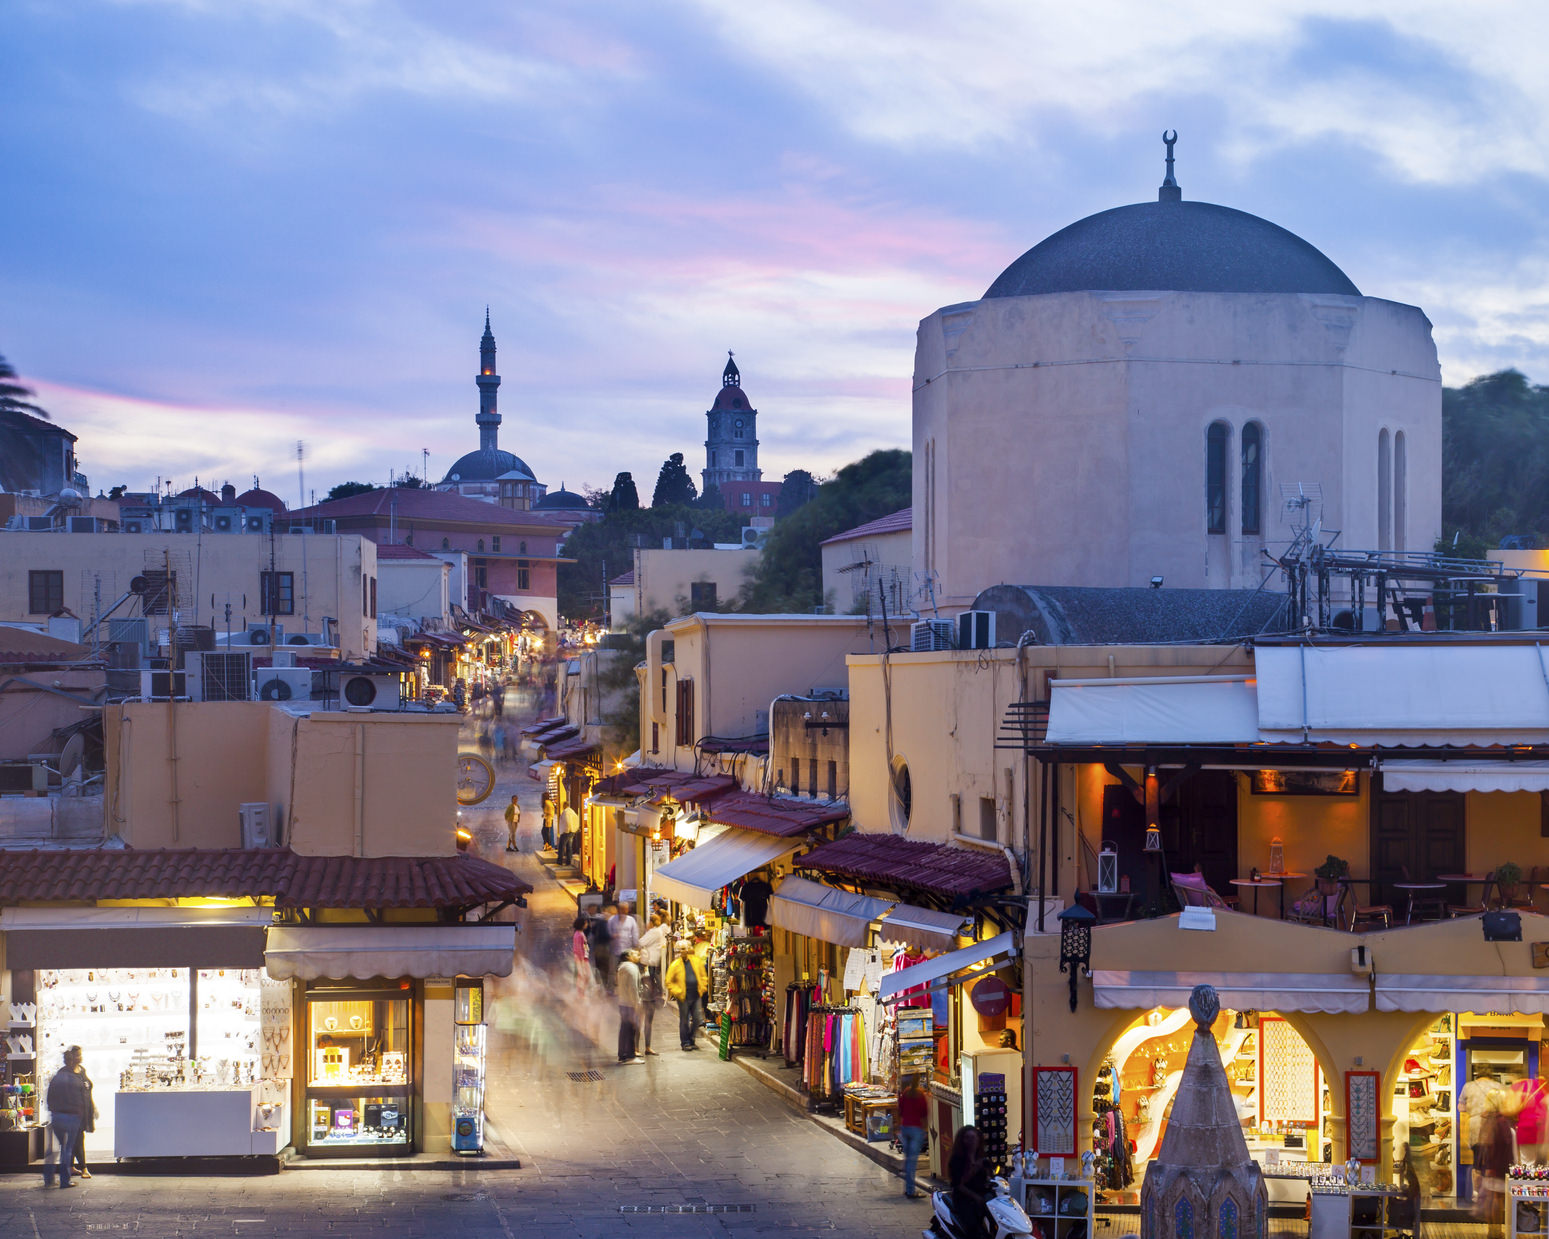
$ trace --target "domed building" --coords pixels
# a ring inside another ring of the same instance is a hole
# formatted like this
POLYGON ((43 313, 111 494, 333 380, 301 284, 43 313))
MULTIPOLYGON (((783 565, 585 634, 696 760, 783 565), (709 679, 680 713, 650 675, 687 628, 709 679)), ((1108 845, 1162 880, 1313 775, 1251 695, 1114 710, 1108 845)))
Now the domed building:
POLYGON ((533 510, 546 511, 591 511, 591 506, 584 496, 568 490, 562 484, 558 490, 550 492, 532 505, 533 510))
POLYGON ((528 510, 546 491, 525 462, 513 453, 498 447, 498 431, 503 419, 496 408, 500 377, 496 372, 496 346, 487 311, 485 328, 480 344, 480 371, 476 381, 480 396, 480 407, 476 419, 480 437, 479 448, 462 456, 452 464, 437 489, 498 503, 516 510, 528 510))
POLYGON ((730 351, 720 387, 707 414, 706 466, 702 471, 702 490, 708 490, 713 484, 724 492, 738 484, 760 482, 762 474, 758 461, 757 414, 740 385, 740 374, 730 351))
POLYGON ((1428 550, 1440 532, 1440 373, 1429 321, 1417 307, 1364 296, 1338 266, 1305 239, 1252 214, 1182 198, 1168 141, 1167 174, 1156 201, 1104 210, 1056 232, 1009 264, 978 301, 944 307, 922 321, 917 338, 913 409, 913 560, 940 605, 967 605, 981 589, 999 583, 1093 586, 1255 587, 1266 577, 1267 560, 1309 517, 1344 547, 1385 551, 1428 550), (1309 508, 1288 501, 1298 494, 1314 496, 1309 508))
POLYGON ((255 475, 253 487, 234 498, 238 506, 253 508, 264 508, 276 514, 284 514, 287 510, 287 506, 279 496, 261 487, 255 475))

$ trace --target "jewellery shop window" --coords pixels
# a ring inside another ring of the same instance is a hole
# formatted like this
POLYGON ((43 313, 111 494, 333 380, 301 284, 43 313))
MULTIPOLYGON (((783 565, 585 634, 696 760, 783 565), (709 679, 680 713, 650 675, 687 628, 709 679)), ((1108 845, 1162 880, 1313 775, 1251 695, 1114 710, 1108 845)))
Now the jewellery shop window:
POLYGON ((308 1147, 315 1152, 337 1149, 356 1152, 364 1146, 380 1152, 407 1152, 411 1137, 410 1024, 411 992, 398 989, 312 989, 307 993, 308 1079, 308 1147))

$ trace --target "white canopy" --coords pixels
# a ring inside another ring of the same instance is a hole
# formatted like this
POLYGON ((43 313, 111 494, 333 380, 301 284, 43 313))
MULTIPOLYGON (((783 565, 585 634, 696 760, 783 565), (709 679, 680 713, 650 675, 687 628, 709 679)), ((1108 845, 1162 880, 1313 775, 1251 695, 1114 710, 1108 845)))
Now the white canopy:
POLYGON ((955 948, 962 929, 968 918, 960 913, 946 913, 905 903, 899 903, 888 912, 880 927, 880 935, 883 940, 897 942, 931 950, 949 950, 955 948))
POLYGON ((855 947, 867 945, 869 926, 892 907, 888 901, 843 891, 797 876, 791 876, 784 879, 771 900, 768 909, 769 923, 789 931, 838 945, 855 947))
POLYGON ((950 978, 945 984, 959 984, 993 970, 993 967, 979 967, 1016 955, 1015 935, 1008 930, 994 938, 926 960, 910 967, 882 975, 877 998, 882 1002, 897 1001, 904 991, 950 978), (971 968, 977 971, 960 976, 952 976, 971 968))
POLYGON ((1468 1012, 1483 1014, 1549 1014, 1549 977, 1422 974, 1384 974, 1376 976, 1376 1010, 1429 1013, 1468 1012))
POLYGON ((529 769, 529 775, 533 778, 540 781, 546 781, 549 773, 558 763, 550 758, 530 764, 529 769))
POLYGON ((349 926, 277 926, 269 930, 264 963, 271 978, 326 979, 509 975, 513 968, 517 926, 505 923, 481 925, 349 926))
POLYGON ((656 869, 651 879, 652 893, 697 908, 710 909, 716 891, 733 881, 795 849, 801 841, 738 828, 728 828, 721 834, 680 857, 656 869))
POLYGON ((1251 743, 1259 740, 1257 705, 1250 676, 1193 676, 1110 679, 1061 679, 1053 680, 1047 740, 1051 743, 1078 744, 1182 743, 1251 743))
POLYGON ((1454 760, 1432 761, 1385 760, 1381 764, 1385 791, 1458 791, 1494 792, 1549 791, 1549 761, 1484 761, 1454 760))
POLYGON ((1313 1012, 1353 1014, 1369 1010, 1370 992, 1366 977, 1344 974, 1234 973, 1097 970, 1093 972, 1094 1005, 1099 1008, 1116 1009, 1185 1008, 1193 988, 1201 983, 1214 986, 1224 1009, 1313 1012))
POLYGON ((1397 745, 1549 743, 1549 663, 1541 646, 1534 644, 1429 645, 1379 644, 1328 646, 1260 646, 1255 649, 1259 726, 1265 740, 1397 745))

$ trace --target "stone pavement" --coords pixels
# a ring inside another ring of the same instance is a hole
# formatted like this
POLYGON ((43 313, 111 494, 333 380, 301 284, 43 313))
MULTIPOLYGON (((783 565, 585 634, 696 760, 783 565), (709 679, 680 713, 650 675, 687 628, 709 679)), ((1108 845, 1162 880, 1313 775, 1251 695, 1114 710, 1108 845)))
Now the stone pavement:
MULTIPOLYGON (((502 772, 495 794, 463 815, 483 856, 509 865, 532 882, 514 975, 491 984, 489 1113, 494 1145, 508 1147, 522 1162, 517 1170, 293 1169, 266 1178, 99 1176, 66 1192, 45 1190, 34 1176, 0 1176, 0 1236, 35 1239, 119 1233, 153 1236, 231 1235, 370 1236, 374 1239, 669 1236, 751 1239, 763 1235, 913 1236, 928 1222, 928 1203, 903 1199, 899 1179, 843 1144, 739 1068, 705 1051, 684 1054, 677 1046, 675 1013, 664 1007, 656 1055, 639 1065, 618 1065, 614 1052, 617 1011, 593 994, 579 990, 567 960, 574 904, 536 862, 540 788, 520 762, 502 772), (514 789, 524 807, 524 852, 507 855, 502 812, 514 789)), ((509 708, 508 719, 531 713, 509 708)))

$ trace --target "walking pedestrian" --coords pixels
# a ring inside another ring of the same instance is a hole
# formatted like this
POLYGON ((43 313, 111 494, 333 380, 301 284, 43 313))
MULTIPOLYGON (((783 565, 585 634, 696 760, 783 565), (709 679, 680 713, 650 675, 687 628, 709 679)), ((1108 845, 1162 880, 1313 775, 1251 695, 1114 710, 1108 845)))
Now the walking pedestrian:
POLYGON ((579 912, 572 926, 572 954, 578 992, 584 992, 587 987, 587 978, 590 971, 589 954, 586 935, 587 917, 579 912))
POLYGON ((612 992, 615 958, 612 954, 608 918, 616 913, 616 907, 609 905, 600 911, 589 914, 586 935, 594 970, 598 981, 605 990, 612 992))
POLYGON ((608 926, 610 941, 615 958, 621 959, 626 951, 637 948, 640 944, 641 934, 639 923, 633 915, 633 905, 623 902, 618 907, 614 915, 609 918, 608 926))
POLYGON ((637 951, 631 948, 621 957, 616 976, 616 997, 620 1020, 618 1036, 618 1062, 623 1063, 643 1063, 645 1058, 637 1054, 637 1040, 640 1004, 640 977, 637 951))
POLYGON ((541 832, 543 847, 547 850, 553 850, 557 847, 554 830, 555 815, 554 803, 546 794, 542 801, 542 823, 541 832))
POLYGON ((82 1130, 75 1143, 74 1162, 80 1178, 89 1179, 93 1177, 86 1164, 86 1157, 84 1149, 84 1134, 94 1132, 97 1109, 94 1103, 93 1084, 83 1065, 78 1062, 75 1069, 85 1085, 87 1105, 83 1114, 82 1130))
POLYGON ((57 1140, 58 1150, 57 1174, 60 1188, 74 1187, 71 1175, 74 1156, 74 1147, 91 1106, 90 1090, 83 1073, 76 1070, 81 1066, 81 1050, 79 1046, 70 1046, 64 1052, 64 1065, 51 1079, 47 1089, 46 1100, 50 1118, 50 1146, 46 1152, 43 1173, 44 1187, 52 1187, 56 1176, 53 1145, 57 1140))
POLYGON ((678 1003, 680 1045, 683 1052, 697 1049, 695 1034, 698 1024, 700 996, 708 991, 708 977, 703 963, 693 952, 691 944, 685 941, 678 945, 678 955, 667 970, 665 982, 667 995, 678 1003))
POLYGON ((926 1145, 928 1136, 928 1098, 915 1075, 906 1076, 898 1101, 898 1119, 900 1139, 904 1157, 904 1196, 913 1200, 924 1196, 915 1188, 918 1160, 926 1145))
POLYGON ((518 852, 518 833, 521 816, 521 811, 518 796, 513 793, 509 805, 505 808, 504 815, 508 829, 508 842, 506 846, 506 852, 518 852))

